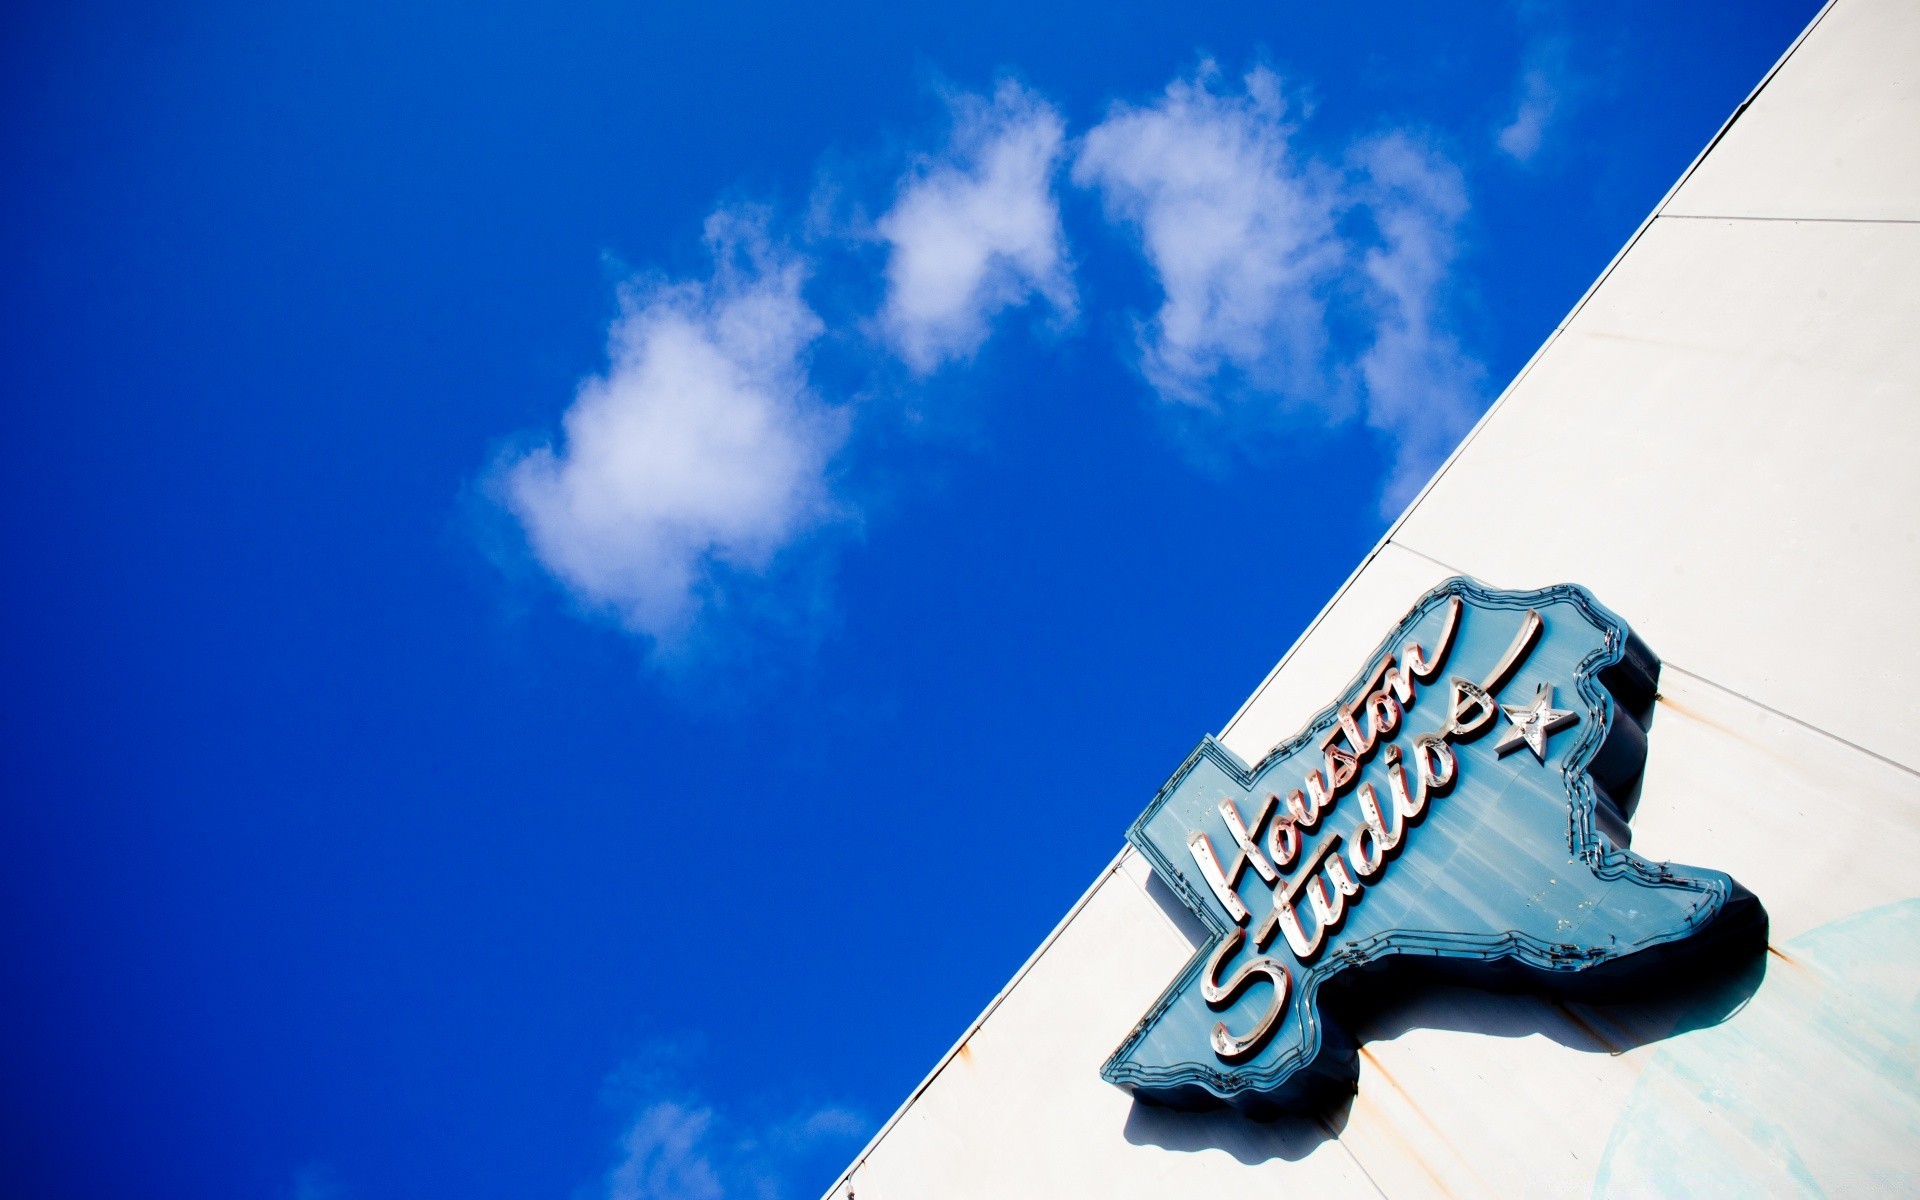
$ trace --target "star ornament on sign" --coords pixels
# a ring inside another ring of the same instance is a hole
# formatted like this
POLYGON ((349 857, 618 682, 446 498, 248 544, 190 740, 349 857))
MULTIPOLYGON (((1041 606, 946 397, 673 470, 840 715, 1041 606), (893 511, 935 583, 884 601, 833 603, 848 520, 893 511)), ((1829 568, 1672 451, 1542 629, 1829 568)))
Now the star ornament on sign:
POLYGON ((1531 750, 1538 761, 1544 764, 1548 736, 1578 721, 1573 711, 1553 709, 1554 691, 1552 685, 1543 682, 1538 685, 1533 702, 1524 706, 1502 706, 1502 711, 1512 725, 1495 745, 1495 752, 1502 757, 1524 746, 1531 750))
POLYGON ((1661 983, 1680 970, 1758 953, 1765 943, 1765 910, 1725 873, 1648 861, 1629 850, 1628 817, 1644 762, 1659 662, 1618 618, 1574 584, 1528 592, 1497 591, 1458 577, 1427 593, 1387 637, 1337 701, 1252 767, 1210 738, 1204 739, 1129 830, 1128 839, 1209 933, 1204 943, 1101 1069, 1104 1077, 1146 1101, 1193 1109, 1229 1104, 1256 1115, 1314 1110, 1355 1087, 1356 1042, 1336 1017, 1345 999, 1375 989, 1401 994, 1393 975, 1415 969, 1447 978, 1592 996, 1661 983))

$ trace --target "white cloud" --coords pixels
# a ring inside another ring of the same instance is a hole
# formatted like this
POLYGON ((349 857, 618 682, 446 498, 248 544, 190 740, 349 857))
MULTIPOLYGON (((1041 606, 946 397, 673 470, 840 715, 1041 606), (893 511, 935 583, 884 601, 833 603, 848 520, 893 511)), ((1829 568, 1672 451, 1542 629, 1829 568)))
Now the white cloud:
POLYGON ((1327 335, 1324 287, 1343 257, 1334 232, 1334 196, 1321 172, 1290 150, 1292 132, 1277 76, 1262 68, 1248 74, 1238 95, 1219 92, 1220 72, 1209 62, 1191 79, 1177 80, 1149 107, 1118 105, 1086 136, 1071 173, 1077 183, 1099 189, 1109 218, 1134 228, 1165 295, 1151 324, 1140 331, 1141 368, 1149 383, 1167 400, 1208 406, 1237 379, 1256 391, 1317 403, 1337 417, 1335 395, 1320 385, 1327 335))
POLYGON ((970 357, 986 341, 991 317, 1040 295, 1063 320, 1072 318, 1076 303, 1052 179, 1063 149, 1064 129, 1060 115, 1041 98, 1009 81, 1001 83, 991 99, 967 93, 950 97, 954 130, 944 152, 921 161, 902 179, 894 205, 877 223, 877 232, 891 247, 886 270, 887 291, 877 323, 882 336, 914 373, 927 375, 945 362, 970 357))
POLYGON ((726 1194, 705 1142, 714 1116, 710 1108, 689 1108, 670 1102, 660 1102, 643 1110, 619 1141, 624 1158, 607 1174, 606 1200, 725 1200, 726 1194))
POLYGON ((862 1136, 869 1131, 869 1123, 866 1118, 851 1110, 832 1106, 826 1106, 806 1114, 794 1124, 793 1137, 803 1143, 821 1138, 853 1138, 862 1136))
POLYGON ((1393 466, 1381 497, 1382 515, 1397 515, 1473 421, 1480 408, 1485 372, 1443 325, 1442 296, 1457 245, 1455 228, 1469 207, 1464 182, 1457 168, 1434 150, 1403 134, 1390 134, 1358 146, 1353 157, 1362 178, 1362 197, 1379 233, 1379 243, 1365 252, 1361 262, 1374 322, 1374 341, 1356 363, 1364 388, 1367 425, 1390 436, 1394 450, 1393 466))
POLYGON ((824 1107, 760 1129, 742 1127, 728 1121, 711 1106, 663 1099, 644 1105, 618 1141, 619 1159, 604 1178, 604 1200, 779 1200, 788 1194, 790 1181, 818 1187, 817 1177, 872 1128, 868 1121, 843 1108, 824 1107))
MULTIPOLYGON (((1302 150, 1276 75, 1259 68, 1233 86, 1209 63, 1143 107, 1118 104, 1082 139, 1071 176, 1098 193, 1109 218, 1131 230, 1164 295, 1156 313, 1136 325, 1138 368, 1160 397, 1226 437, 1214 444, 1253 448, 1250 428, 1270 437, 1361 418, 1393 445, 1383 507, 1397 508, 1466 427, 1479 406, 1484 372, 1449 329, 1446 300, 1467 193, 1459 173, 1439 152, 1404 134, 1361 144, 1337 168, 1302 150)), ((713 269, 701 279, 637 281, 623 288, 603 373, 583 380, 562 419, 562 438, 504 459, 491 479, 494 494, 517 519, 534 558, 586 608, 610 615, 673 660, 710 606, 753 612, 764 580, 788 582, 821 560, 797 549, 807 537, 846 515, 830 475, 849 434, 851 410, 824 402, 809 383, 810 352, 827 328, 801 295, 810 263, 770 238, 763 215, 722 209, 707 222, 713 269)), ((1052 180, 1067 145, 1059 113, 1010 81, 988 96, 956 95, 951 144, 909 171, 876 229, 891 247, 875 330, 912 371, 923 375, 979 349, 996 314, 1041 299, 1063 320, 1077 305, 1052 180)), ((794 598, 783 586, 770 609, 785 618, 794 598)))
POLYGON ((1501 151, 1517 161, 1526 162, 1537 153, 1543 140, 1545 128, 1558 104, 1558 91, 1542 70, 1531 66, 1522 73, 1517 109, 1511 122, 1498 131, 1495 141, 1501 151))
POLYGON ((1391 444, 1392 463, 1380 505, 1395 514, 1468 427, 1479 407, 1485 373, 1448 328, 1445 302, 1468 196, 1460 172, 1441 153, 1403 132, 1376 137, 1355 147, 1344 170, 1334 170, 1297 148, 1278 79, 1265 69, 1249 73, 1239 94, 1221 91, 1219 70, 1207 63, 1193 79, 1177 80, 1149 107, 1118 106, 1086 136, 1072 172, 1075 181, 1100 190, 1109 218, 1132 228, 1165 296, 1159 312, 1140 332, 1140 369, 1164 401, 1291 426, 1341 423, 1356 411, 1391 444))
POLYGON ((1540 151, 1547 128, 1564 103, 1567 74, 1565 40, 1558 38, 1538 38, 1530 44, 1518 84, 1515 113, 1510 122, 1497 131, 1494 141, 1501 151, 1518 162, 1527 163, 1540 151))
POLYGON ((722 210, 709 218, 706 233, 715 268, 706 280, 630 284, 608 338, 609 369, 583 382, 563 419, 564 443, 539 447, 504 466, 497 480, 538 561, 586 605, 612 614, 631 631, 668 643, 683 634, 727 574, 764 574, 781 551, 837 514, 826 476, 829 461, 846 437, 845 413, 823 404, 808 386, 805 354, 824 327, 800 295, 806 266, 769 242, 761 217, 722 210))

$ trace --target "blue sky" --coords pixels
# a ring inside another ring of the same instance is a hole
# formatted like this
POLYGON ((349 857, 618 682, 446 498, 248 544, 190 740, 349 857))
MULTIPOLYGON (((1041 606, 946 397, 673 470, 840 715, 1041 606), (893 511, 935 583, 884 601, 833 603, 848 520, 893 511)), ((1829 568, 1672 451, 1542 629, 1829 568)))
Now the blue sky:
POLYGON ((673 1198, 816 1196, 1119 848, 1125 826, 1201 734, 1218 728, 1812 14, 1809 2, 1675 6, 903 5, 11 5, 0 28, 6 603, 0 827, 0 1192, 21 1196, 673 1198))

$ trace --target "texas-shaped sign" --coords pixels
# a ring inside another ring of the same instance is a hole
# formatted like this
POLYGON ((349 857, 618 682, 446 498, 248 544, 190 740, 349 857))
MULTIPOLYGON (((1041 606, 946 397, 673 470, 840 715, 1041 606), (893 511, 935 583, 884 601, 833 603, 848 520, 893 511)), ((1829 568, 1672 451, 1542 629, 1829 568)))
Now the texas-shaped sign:
POLYGON ((1527 592, 1498 591, 1455 577, 1421 598, 1332 705, 1251 769, 1210 737, 1202 741, 1129 830, 1127 837, 1210 936, 1105 1065, 1102 1076, 1151 1102, 1191 1109, 1227 1103, 1256 1115, 1313 1110, 1355 1086, 1355 1042, 1325 1011, 1345 989, 1396 986, 1411 968, 1488 985, 1598 995, 1659 981, 1677 967, 1756 952, 1765 940, 1765 910, 1723 873, 1648 861, 1630 851, 1627 818, 1644 761, 1659 662, 1622 621, 1575 584, 1527 592))

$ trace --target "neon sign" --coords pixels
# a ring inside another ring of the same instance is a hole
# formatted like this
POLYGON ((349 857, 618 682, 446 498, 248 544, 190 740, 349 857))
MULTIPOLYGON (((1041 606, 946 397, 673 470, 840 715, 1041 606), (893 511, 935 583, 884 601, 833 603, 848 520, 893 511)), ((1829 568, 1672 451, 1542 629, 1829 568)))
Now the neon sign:
POLYGON ((1103 1067, 1102 1076, 1150 1101, 1191 1109, 1227 1103, 1256 1114, 1310 1109, 1353 1086, 1357 1068, 1353 1040, 1323 1009, 1333 989, 1375 986, 1391 970, 1415 966, 1487 984, 1592 993, 1630 985, 1688 958, 1746 951, 1764 940, 1764 912, 1750 894, 1719 872, 1649 862, 1628 850, 1630 801, 1642 770, 1659 662, 1624 624, 1574 584, 1529 592, 1498 592, 1456 577, 1421 598, 1335 703, 1251 769, 1210 737, 1200 743, 1127 834, 1163 882, 1210 929, 1209 939, 1103 1067))

